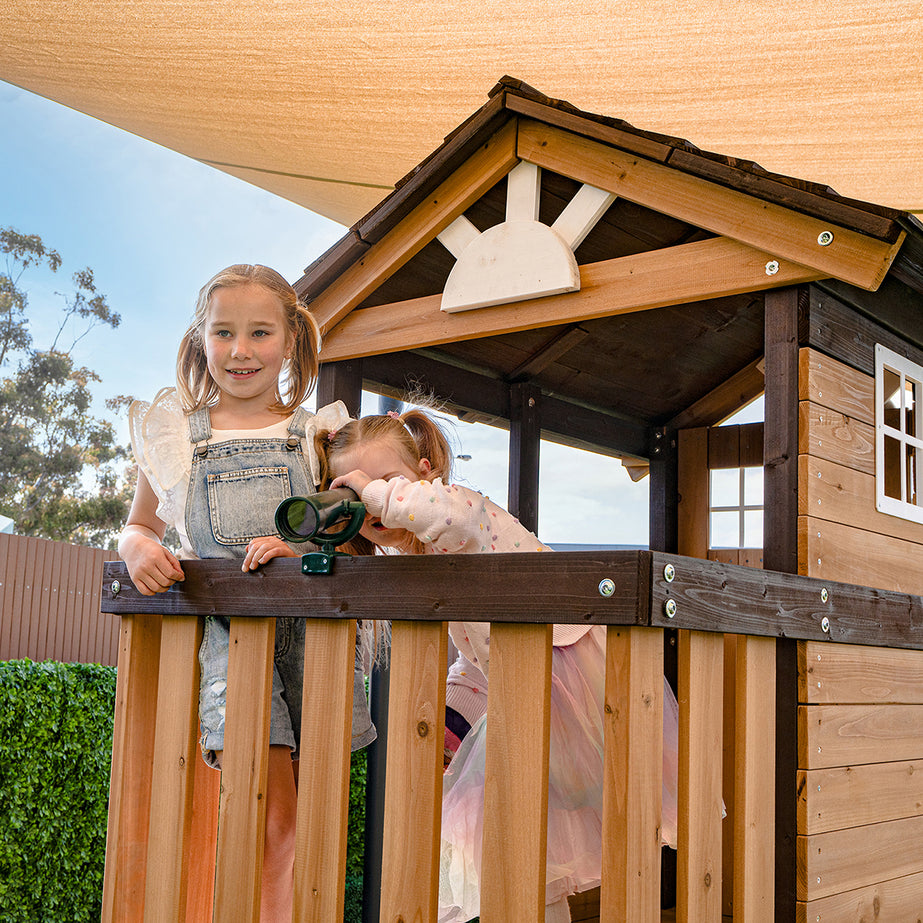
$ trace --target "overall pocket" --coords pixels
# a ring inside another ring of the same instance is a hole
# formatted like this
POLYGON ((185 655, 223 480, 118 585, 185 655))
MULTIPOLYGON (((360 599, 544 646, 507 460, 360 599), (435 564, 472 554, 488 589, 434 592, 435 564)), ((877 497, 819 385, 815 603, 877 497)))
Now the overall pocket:
POLYGON ((276 534, 274 519, 275 510, 281 501, 292 495, 288 468, 284 466, 264 466, 221 473, 208 473, 206 482, 209 512, 214 539, 220 544, 229 545, 245 544, 257 537, 276 534))

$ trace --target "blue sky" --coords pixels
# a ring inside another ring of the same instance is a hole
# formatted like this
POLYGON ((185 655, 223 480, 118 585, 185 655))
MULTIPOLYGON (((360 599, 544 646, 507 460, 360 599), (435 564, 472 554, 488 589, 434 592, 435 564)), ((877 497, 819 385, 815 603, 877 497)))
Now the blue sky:
MULTIPOLYGON (((100 403, 110 395, 126 393, 148 399, 161 387, 172 383, 177 344, 190 318, 198 288, 216 271, 234 262, 258 262, 273 266, 291 281, 345 232, 343 226, 176 153, 0 81, 0 120, 5 132, 0 153, 0 225, 39 235, 65 259, 56 277, 32 270, 25 280, 37 343, 49 331, 62 301, 55 291, 67 291, 71 273, 90 265, 98 288, 123 319, 118 331, 96 330, 80 344, 78 358, 103 377, 97 391, 100 403)), ((618 461, 543 443, 539 532, 544 541, 625 544, 647 544, 647 479, 633 485, 618 461), (568 503, 560 499, 561 485, 568 485, 568 503)), ((473 457, 458 463, 457 478, 505 504, 507 433, 487 427, 456 424, 459 452, 473 457)), ((364 404, 364 413, 376 409, 374 397, 364 404)))

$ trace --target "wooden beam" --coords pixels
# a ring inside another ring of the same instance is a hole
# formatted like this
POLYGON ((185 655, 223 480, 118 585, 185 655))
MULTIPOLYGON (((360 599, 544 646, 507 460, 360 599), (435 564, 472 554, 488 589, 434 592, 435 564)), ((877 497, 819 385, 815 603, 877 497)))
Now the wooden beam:
POLYGON ((905 238, 904 231, 893 245, 685 173, 538 122, 523 120, 519 127, 517 153, 524 160, 565 175, 709 231, 732 238, 780 258, 814 268, 822 277, 833 277, 872 291, 878 289, 905 238), (818 242, 821 234, 833 234, 827 246, 818 242))
POLYGON ((347 269, 311 302, 310 308, 325 332, 331 329, 346 315, 393 273, 402 266, 509 172, 518 163, 515 151, 516 122, 512 121, 499 130, 471 157, 393 229, 384 235, 362 258, 347 269))
POLYGON ((358 417, 361 409, 362 378, 363 364, 361 360, 337 362, 329 362, 324 359, 319 371, 317 389, 317 406, 322 407, 337 400, 343 400, 351 416, 358 417))
POLYGON ((527 528, 536 533, 538 526, 538 504, 539 482, 540 444, 542 401, 540 389, 534 386, 525 384, 512 384, 510 388, 510 421, 508 499, 508 509, 527 528))
POLYGON ((691 427, 716 425, 757 398, 764 390, 763 360, 761 356, 747 365, 720 385, 691 405, 671 420, 669 425, 677 429, 683 429, 691 427))
MULTIPOLYGON (((327 330, 321 358, 328 361, 392 352, 622 314, 796 284, 823 278, 821 273, 783 260, 776 275, 766 275, 766 265, 772 256, 727 238, 715 238, 580 266, 581 292, 566 293, 453 314, 440 311, 441 294, 349 312, 339 311, 329 317, 343 318, 334 328, 333 321, 324 321, 327 330)), ((327 315, 317 314, 319 321, 327 315)))

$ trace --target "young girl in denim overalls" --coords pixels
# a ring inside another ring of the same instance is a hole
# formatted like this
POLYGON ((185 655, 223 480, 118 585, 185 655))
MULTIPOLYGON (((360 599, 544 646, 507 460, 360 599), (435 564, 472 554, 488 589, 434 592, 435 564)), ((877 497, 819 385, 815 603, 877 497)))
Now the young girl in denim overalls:
MULTIPOLYGON (((179 558, 240 558, 245 573, 277 557, 301 555, 312 546, 289 546, 275 533, 274 510, 284 497, 314 493, 321 475, 313 444, 317 429, 336 429, 349 420, 341 401, 311 414, 300 406, 314 386, 318 368, 319 330, 290 285, 276 271, 260 265, 234 265, 218 273, 200 290, 195 316, 182 341, 177 361, 177 389, 163 389, 150 405, 135 401, 130 410, 132 445, 139 467, 137 488, 128 521, 120 537, 119 552, 138 591, 145 595, 163 592, 184 577, 179 558), (168 525, 177 530, 182 548, 176 556, 161 543, 168 525)), ((296 786, 294 762, 299 756, 305 631, 303 619, 276 619, 261 920, 291 920, 296 786)), ((200 717, 203 754, 209 765, 220 767, 224 731, 229 629, 227 618, 207 618, 201 649, 200 717)), ((358 647, 354 682, 353 751, 368 744, 377 736, 366 705, 358 647)))

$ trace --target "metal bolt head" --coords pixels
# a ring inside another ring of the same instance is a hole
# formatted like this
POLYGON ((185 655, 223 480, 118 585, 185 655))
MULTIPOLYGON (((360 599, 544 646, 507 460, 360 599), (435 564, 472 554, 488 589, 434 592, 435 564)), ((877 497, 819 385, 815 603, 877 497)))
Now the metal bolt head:
POLYGON ((668 582, 673 582, 675 575, 675 566, 671 563, 667 563, 664 568, 664 579, 668 582))
POLYGON ((615 584, 613 580, 609 578, 605 578, 598 584, 598 591, 601 596, 607 598, 611 597, 615 591, 615 584))
POLYGON ((822 629, 825 633, 829 633, 830 627, 830 622, 828 617, 824 616, 822 619, 821 625, 822 629))
POLYGON ((675 616, 678 607, 674 598, 668 598, 664 604, 664 611, 667 617, 671 619, 675 616))
POLYGON ((817 241, 820 246, 828 246, 834 241, 834 233, 828 230, 824 230, 818 236, 817 241))
POLYGON ((821 601, 825 604, 828 600, 829 596, 828 591, 826 587, 821 589, 821 601))
POLYGON ((778 273, 780 268, 779 262, 776 260, 772 260, 767 262, 765 266, 765 271, 767 275, 774 275, 778 273))
POLYGON ((110 588, 113 595, 118 595, 121 589, 121 583, 117 580, 113 580, 110 588))

